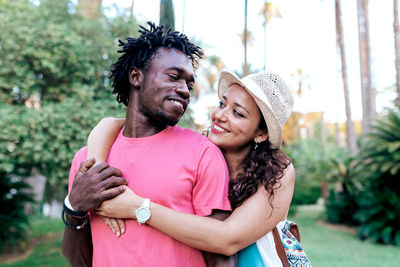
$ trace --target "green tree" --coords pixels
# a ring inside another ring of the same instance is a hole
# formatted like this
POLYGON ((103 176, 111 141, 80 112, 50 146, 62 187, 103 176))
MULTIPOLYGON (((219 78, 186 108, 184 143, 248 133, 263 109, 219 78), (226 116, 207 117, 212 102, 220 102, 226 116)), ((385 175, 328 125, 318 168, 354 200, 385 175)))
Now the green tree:
POLYGON ((159 23, 164 25, 166 29, 172 28, 170 29, 175 30, 175 21, 174 12, 173 1, 171 0, 160 0, 160 21, 159 23))
POLYGON ((124 39, 129 36, 133 37, 138 28, 135 18, 128 16, 129 10, 117 10, 115 17, 110 18, 102 17, 98 20, 88 20, 71 12, 75 9, 69 0, 54 1, 42 0, 38 6, 27 0, 3 1, 0 8, 0 61, 8 64, 0 64, 0 115, 1 119, 0 154, 0 170, 9 175, 16 170, 23 169, 28 176, 33 167, 47 177, 46 194, 48 198, 59 198, 65 193, 69 166, 75 151, 86 143, 86 137, 90 130, 103 116, 123 116, 125 110, 113 99, 108 78, 111 65, 117 58, 117 39, 124 39), (41 108, 37 110, 28 108, 21 104, 32 94, 41 97, 41 108))
POLYGON ((27 0, 16 0, 14 1, 7 1, 0 6, 0 52, 0 61, 8 64, 0 64, 0 101, 10 103, 22 102, 31 95, 38 95, 42 100, 61 101, 68 97, 77 95, 86 96, 95 96, 109 87, 108 79, 110 66, 117 56, 115 42, 116 38, 124 38, 131 35, 132 31, 137 29, 137 25, 134 19, 120 12, 116 17, 112 18, 103 17, 100 21, 88 20, 77 14, 72 14, 70 8, 71 4, 69 0, 51 1, 42 1, 38 7, 27 0))

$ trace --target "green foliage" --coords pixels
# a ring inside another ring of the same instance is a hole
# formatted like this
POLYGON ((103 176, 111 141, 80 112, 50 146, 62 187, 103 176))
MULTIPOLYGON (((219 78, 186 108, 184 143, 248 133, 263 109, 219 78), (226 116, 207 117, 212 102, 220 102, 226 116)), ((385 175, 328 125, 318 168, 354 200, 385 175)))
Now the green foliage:
POLYGON ((0 5, 0 61, 8 64, 0 64, 0 102, 15 103, 20 103, 32 95, 39 95, 43 100, 60 101, 66 98, 78 94, 95 95, 109 87, 108 71, 117 56, 115 42, 116 38, 125 38, 138 28, 134 18, 126 19, 123 13, 119 13, 113 18, 103 17, 101 21, 86 20, 78 15, 71 13, 69 0, 47 1, 41 1, 39 6, 27 0, 15 0, 7 1, 0 5))
POLYGON ((68 98, 60 103, 43 103, 40 110, 29 109, 25 107, 4 105, 0 107, 2 120, 0 122, 0 151, 1 157, 0 170, 9 173, 15 168, 23 169, 28 175, 34 167, 47 177, 46 194, 48 198, 61 199, 65 194, 70 164, 75 152, 81 147, 85 145, 88 134, 101 118, 108 116, 124 116, 123 109, 110 95, 109 98, 100 99, 95 101, 87 101, 76 98, 68 98))
POLYGON ((331 165, 328 170, 327 177, 331 188, 329 196, 326 202, 326 212, 327 220, 334 223, 340 223, 352 225, 356 225, 357 221, 354 219, 354 215, 358 208, 358 197, 362 187, 357 178, 358 167, 354 158, 350 157, 349 150, 345 153, 339 157, 331 159, 331 165))
POLYGON ((356 216, 361 225, 359 233, 361 238, 369 238, 376 242, 380 242, 386 244, 394 244, 400 247, 400 145, 400 113, 399 109, 387 110, 387 114, 377 120, 376 124, 373 128, 373 132, 364 137, 360 153, 361 163, 363 164, 362 181, 364 189, 359 198, 359 203, 360 207, 356 216))
POLYGON ((321 195, 320 186, 321 188, 321 183, 327 181, 326 173, 331 163, 331 158, 339 158, 342 151, 336 149, 330 144, 323 146, 320 140, 312 138, 299 140, 291 145, 286 147, 285 150, 292 160, 296 171, 296 177, 295 190, 292 202, 293 205, 312 204, 316 203, 316 202, 321 195))
POLYGON ((6 246, 8 249, 15 248, 21 241, 25 240, 28 218, 23 212, 24 207, 24 203, 31 201, 30 196, 24 193, 23 189, 26 188, 26 184, 17 176, 8 175, 4 170, 0 170, 0 246, 0 253, 6 246))
POLYGON ((0 61, 8 64, 0 64, 0 103, 7 103, 0 105, 1 124, 0 135, 0 171, 10 175, 15 170, 22 170, 27 177, 34 167, 47 177, 46 196, 59 198, 64 194, 70 162, 76 150, 85 144, 89 131, 103 116, 123 116, 123 109, 112 99, 108 77, 111 65, 117 58, 116 40, 136 35, 138 27, 134 18, 127 15, 126 11, 116 9, 112 18, 103 17, 98 20, 88 20, 74 13, 74 6, 70 0, 44 0, 35 2, 27 0, 15 0, 11 1, 3 1, 0 7, 0 61), (21 105, 29 96, 36 96, 41 99, 41 110, 29 109, 21 105))
POLYGON ((175 21, 174 12, 173 1, 171 0, 160 0, 160 24, 163 24, 167 30, 168 29, 170 28, 173 30, 175 30, 175 21))

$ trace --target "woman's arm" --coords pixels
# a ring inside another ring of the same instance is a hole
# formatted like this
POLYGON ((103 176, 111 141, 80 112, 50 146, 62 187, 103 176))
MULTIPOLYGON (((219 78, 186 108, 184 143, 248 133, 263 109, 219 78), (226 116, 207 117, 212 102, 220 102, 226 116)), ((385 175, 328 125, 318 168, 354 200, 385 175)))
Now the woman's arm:
MULTIPOLYGON (((94 166, 102 162, 105 162, 108 156, 110 149, 120 130, 123 126, 125 122, 125 118, 120 118, 106 117, 101 120, 95 127, 91 132, 88 137, 87 144, 87 159, 94 158, 95 160, 94 166)), ((125 228, 124 221, 121 219, 110 218, 105 216, 101 216, 103 221, 113 232, 118 237, 125 232, 125 228)))
POLYGON ((87 158, 95 158, 96 161, 94 165, 96 165, 102 162, 106 161, 108 155, 111 147, 119 132, 125 123, 125 119, 123 118, 106 117, 101 120, 90 133, 87 142, 87 158))
MULTIPOLYGON (((269 202, 269 194, 261 185, 256 193, 249 198, 228 217, 225 221, 221 221, 206 217, 199 216, 178 212, 153 202, 150 203, 151 216, 147 223, 152 226, 170 236, 190 246, 206 251, 227 255, 231 255, 254 242, 273 229, 278 222, 286 218, 292 197, 294 188, 295 176, 294 168, 291 164, 285 171, 283 177, 280 181, 280 187, 275 188, 271 206, 269 202)), ((134 211, 142 204, 144 199, 137 196, 134 192, 127 188, 124 193, 112 200, 104 202, 100 209, 100 214, 112 217, 127 218, 135 218, 134 211)))

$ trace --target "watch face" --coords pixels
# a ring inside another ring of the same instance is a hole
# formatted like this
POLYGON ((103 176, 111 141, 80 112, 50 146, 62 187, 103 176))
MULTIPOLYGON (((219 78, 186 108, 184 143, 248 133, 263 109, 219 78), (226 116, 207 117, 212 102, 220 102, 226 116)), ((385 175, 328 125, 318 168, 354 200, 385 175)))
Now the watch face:
POLYGON ((137 214, 136 214, 138 222, 139 221, 147 221, 149 219, 150 215, 150 210, 142 207, 137 210, 137 214))

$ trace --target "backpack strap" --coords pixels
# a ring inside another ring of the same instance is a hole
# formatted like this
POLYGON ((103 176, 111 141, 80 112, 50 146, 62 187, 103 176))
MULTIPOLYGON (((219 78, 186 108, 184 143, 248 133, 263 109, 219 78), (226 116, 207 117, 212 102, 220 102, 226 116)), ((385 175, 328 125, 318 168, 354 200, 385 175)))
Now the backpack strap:
POLYGON ((295 222, 291 222, 290 225, 289 230, 295 237, 299 243, 301 242, 300 239, 300 234, 299 229, 296 223, 295 222))
POLYGON ((281 238, 276 227, 274 227, 272 231, 273 236, 275 245, 276 251, 282 263, 283 267, 290 267, 282 242, 281 238))

